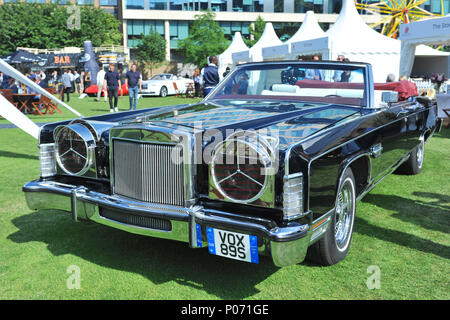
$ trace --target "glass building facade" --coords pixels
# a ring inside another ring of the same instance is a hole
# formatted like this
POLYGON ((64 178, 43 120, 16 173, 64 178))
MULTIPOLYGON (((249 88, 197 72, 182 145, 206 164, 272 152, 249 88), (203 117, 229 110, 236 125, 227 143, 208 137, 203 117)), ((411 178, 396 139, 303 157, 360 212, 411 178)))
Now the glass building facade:
POLYGON ((150 34, 150 30, 152 29, 159 33, 163 38, 165 34, 164 31, 164 21, 160 20, 128 20, 127 24, 128 46, 131 47, 136 47, 141 39, 143 34, 146 35, 150 34))

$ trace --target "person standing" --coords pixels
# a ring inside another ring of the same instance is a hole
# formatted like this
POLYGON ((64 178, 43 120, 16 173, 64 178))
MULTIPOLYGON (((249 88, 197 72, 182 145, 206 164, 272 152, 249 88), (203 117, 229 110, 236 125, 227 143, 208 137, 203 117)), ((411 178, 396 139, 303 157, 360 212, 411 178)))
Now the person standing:
POLYGON ((83 93, 84 91, 84 81, 85 73, 86 72, 82 71, 80 73, 80 93, 83 93))
POLYGON ((108 98, 109 98, 110 112, 118 112, 118 90, 121 86, 120 76, 119 76, 118 72, 114 70, 115 68, 114 64, 112 62, 109 66, 109 70, 106 73, 104 78, 105 80, 103 84, 103 89, 106 90, 107 88, 108 98), (113 102, 113 98, 114 100, 114 105, 113 102))
POLYGON ((45 81, 46 77, 46 75, 44 71, 42 70, 40 70, 40 72, 39 76, 41 80, 41 81, 45 81))
POLYGON ((143 90, 142 89, 142 85, 141 74, 137 71, 136 70, 136 64, 133 63, 131 66, 131 70, 128 71, 125 76, 125 88, 128 89, 129 95, 129 99, 130 105, 129 110, 135 110, 137 109, 138 97, 138 92, 143 90))
POLYGON ((78 74, 77 70, 74 70, 74 81, 75 89, 75 93, 81 94, 82 93, 80 89, 80 74, 78 74))
POLYGON ((90 71, 87 71, 85 75, 84 83, 85 89, 89 88, 91 81, 91 76, 90 71))
POLYGON ((97 87, 98 85, 97 96, 96 101, 99 101, 101 96, 101 95, 102 90, 104 93, 104 100, 106 103, 107 99, 107 92, 104 90, 103 90, 105 77, 106 72, 104 71, 103 66, 97 74, 97 87))
POLYGON ((219 82, 218 65, 218 60, 217 56, 212 56, 210 57, 209 58, 209 64, 203 70, 203 77, 204 93, 204 97, 206 97, 215 87, 219 82))
POLYGON ((193 75, 194 86, 195 94, 194 92, 195 97, 200 97, 200 72, 198 68, 196 68, 193 75))
POLYGON ((66 69, 64 72, 61 78, 63 88, 61 96, 62 96, 62 100, 64 103, 64 94, 68 95, 67 96, 67 102, 71 101, 70 100, 70 93, 72 89, 71 78, 66 69))
POLYGON ((71 92, 74 92, 75 87, 74 82, 74 74, 73 74, 71 69, 69 69, 68 72, 70 79, 72 85, 71 92))

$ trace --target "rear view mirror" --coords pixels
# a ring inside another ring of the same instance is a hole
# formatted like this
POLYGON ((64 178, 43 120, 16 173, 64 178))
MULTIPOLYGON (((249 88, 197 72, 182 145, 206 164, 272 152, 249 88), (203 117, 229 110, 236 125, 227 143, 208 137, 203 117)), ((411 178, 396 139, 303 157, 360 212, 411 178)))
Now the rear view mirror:
POLYGON ((389 103, 387 104, 398 102, 398 92, 394 91, 384 91, 383 93, 382 91, 382 96, 381 98, 383 103, 389 103))

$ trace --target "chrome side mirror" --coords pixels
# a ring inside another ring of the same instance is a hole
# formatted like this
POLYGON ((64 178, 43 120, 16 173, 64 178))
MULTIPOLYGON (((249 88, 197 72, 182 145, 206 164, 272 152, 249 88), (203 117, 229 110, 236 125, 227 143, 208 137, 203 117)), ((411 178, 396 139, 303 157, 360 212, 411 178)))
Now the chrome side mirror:
POLYGON ((394 91, 384 91, 382 92, 382 96, 381 98, 382 102, 389 104, 393 103, 398 102, 398 92, 394 91))

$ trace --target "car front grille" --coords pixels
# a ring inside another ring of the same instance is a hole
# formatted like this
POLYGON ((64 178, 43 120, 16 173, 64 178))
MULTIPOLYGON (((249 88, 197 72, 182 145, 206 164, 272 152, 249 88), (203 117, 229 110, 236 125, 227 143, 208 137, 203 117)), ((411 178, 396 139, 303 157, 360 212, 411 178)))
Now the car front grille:
POLYGON ((113 139, 113 154, 114 194, 123 196, 142 201, 156 203, 180 206, 185 206, 183 171, 183 164, 172 160, 172 154, 181 155, 182 149, 181 145, 175 145, 151 143, 144 143, 125 140, 113 139))
POLYGON ((123 212, 118 211, 107 208, 100 208, 100 216, 111 220, 129 225, 141 227, 151 229, 165 231, 172 231, 172 226, 170 220, 163 219, 151 217, 147 217, 139 215, 123 212))

